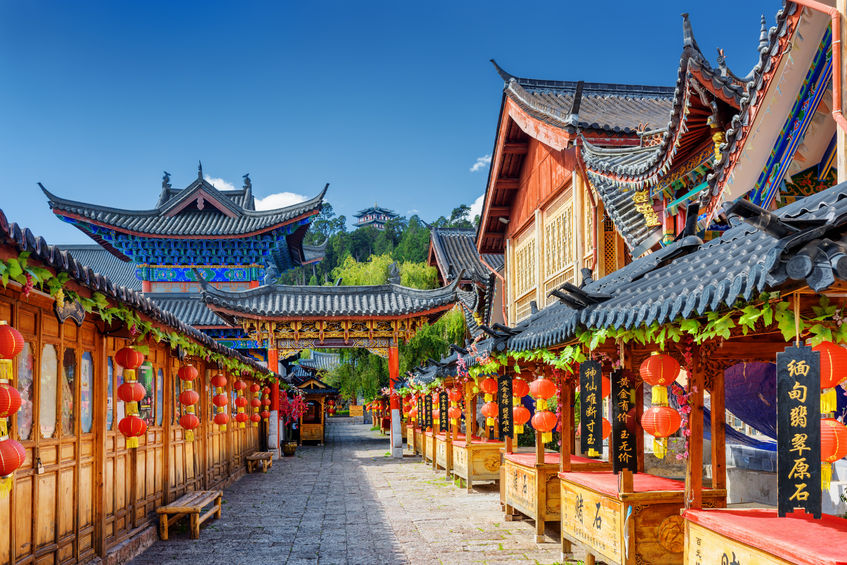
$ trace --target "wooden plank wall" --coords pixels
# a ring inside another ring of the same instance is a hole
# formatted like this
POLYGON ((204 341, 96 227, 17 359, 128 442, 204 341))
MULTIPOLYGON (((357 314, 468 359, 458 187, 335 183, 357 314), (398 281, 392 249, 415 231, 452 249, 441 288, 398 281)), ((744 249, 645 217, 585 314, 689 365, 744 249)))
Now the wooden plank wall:
MULTIPOLYGON (((147 359, 153 367, 152 422, 136 450, 127 450, 117 423, 123 415, 123 403, 116 398, 117 387, 123 382, 121 369, 113 360, 114 353, 126 344, 126 340, 102 335, 90 315, 80 328, 70 319, 61 325, 52 311, 53 299, 34 291, 27 299, 11 288, 0 290, 0 317, 22 332, 28 347, 14 362, 17 387, 23 398, 23 407, 11 423, 11 435, 26 448, 26 462, 16 473, 12 495, 0 498, 0 516, 13 518, 0 520, 0 563, 45 565, 83 563, 98 557, 106 558, 110 551, 155 524, 155 508, 191 490, 221 488, 244 474, 244 457, 259 448, 258 427, 237 428, 233 420, 225 432, 213 425, 210 383, 214 368, 197 363, 200 375, 194 384, 200 398, 197 414, 201 421, 193 442, 187 442, 179 423, 179 384, 176 372, 181 364, 166 345, 151 346, 147 359)), ((234 378, 227 375, 230 398, 234 378)))

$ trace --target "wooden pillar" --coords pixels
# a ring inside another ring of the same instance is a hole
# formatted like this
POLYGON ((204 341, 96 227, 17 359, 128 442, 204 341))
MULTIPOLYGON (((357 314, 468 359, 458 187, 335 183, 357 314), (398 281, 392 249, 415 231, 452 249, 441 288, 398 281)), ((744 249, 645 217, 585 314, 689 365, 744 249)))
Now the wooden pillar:
POLYGON ((469 383, 465 383, 465 405, 464 409, 465 423, 465 445, 467 446, 471 444, 475 417, 475 410, 472 410, 473 395, 472 390, 472 385, 469 383))
MULTIPOLYGON (((842 69, 833 69, 833 72, 837 72, 841 73, 841 83, 842 87, 841 97, 842 111, 847 107, 847 73, 847 45, 844 44, 847 39, 847 19, 845 16, 847 13, 847 0, 836 0, 836 7, 840 15, 841 25, 841 33, 842 43, 840 47, 841 53, 842 69)), ((847 181, 847 132, 843 131, 840 127, 836 127, 837 161, 837 181, 840 183, 847 181)))
MULTIPOLYGON (((688 376, 690 394, 689 399, 689 405, 691 409, 689 416, 689 454, 686 467, 685 488, 685 509, 700 509, 702 505, 703 444, 703 405, 704 375, 702 367, 699 361, 695 360, 693 370, 688 376)), ((695 357, 699 353, 695 350, 695 357)))
MULTIPOLYGON (((281 431, 279 411, 280 401, 280 390, 278 381, 271 384, 271 407, 268 430, 268 444, 269 450, 275 453, 277 458, 281 457, 280 449, 281 435, 281 431)), ((275 374, 279 371, 279 367, 278 350, 273 342, 273 338, 270 339, 268 350, 268 369, 275 374)))
POLYGON ((726 433, 725 416, 725 394, 724 371, 721 367, 712 377, 713 386, 711 392, 711 448, 712 478, 711 485, 713 489, 726 489, 726 461, 725 438, 726 433))
POLYGON ((560 443, 560 471, 567 472, 571 471, 572 430, 574 422, 573 405, 574 390, 572 385, 564 383, 564 380, 560 380, 560 411, 562 423, 561 422, 560 443))
POLYGON ((394 391, 396 383, 399 379, 399 350, 398 345, 394 344, 389 349, 388 354, 389 376, 390 400, 390 449, 393 458, 402 458, 402 438, 400 432, 400 406, 398 398, 394 391))
MULTIPOLYGON (((114 393, 116 383, 112 382, 112 390, 105 389, 108 383, 107 370, 107 338, 100 333, 97 337, 97 359, 94 366, 94 370, 97 377, 92 382, 94 394, 94 398, 99 399, 93 406, 95 440, 94 451, 95 470, 94 547, 96 553, 105 561, 106 549, 104 526, 106 517, 105 503, 106 451, 107 432, 106 427, 106 408, 108 400, 114 393)), ((12 562, 14 562, 15 541, 13 537, 11 541, 12 551, 12 562)), ((112 418, 117 421, 116 411, 113 411, 112 418)), ((16 507, 12 506, 12 516, 15 516, 16 507)), ((111 428, 117 430, 117 424, 113 423, 111 428)), ((12 496, 10 500, 14 503, 16 497, 12 496)), ((11 529, 14 536, 15 531, 11 529)))

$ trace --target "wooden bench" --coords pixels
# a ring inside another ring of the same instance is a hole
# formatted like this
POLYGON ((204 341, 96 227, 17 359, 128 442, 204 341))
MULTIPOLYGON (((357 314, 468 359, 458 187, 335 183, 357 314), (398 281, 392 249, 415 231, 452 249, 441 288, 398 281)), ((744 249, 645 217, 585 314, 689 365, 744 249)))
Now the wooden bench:
POLYGON ((250 473, 256 470, 260 462, 261 464, 263 472, 267 472, 268 468, 272 467, 273 456, 273 452, 268 451, 266 452, 256 452, 246 457, 247 465, 247 472, 250 473))
POLYGON ((187 514, 190 514, 191 539, 199 539, 199 526, 214 514, 217 519, 221 517, 222 491, 215 491, 197 491, 188 493, 171 503, 157 508, 157 512, 160 516, 160 536, 162 540, 168 540, 168 527, 187 514), (204 507, 213 504, 212 508, 200 515, 204 507))

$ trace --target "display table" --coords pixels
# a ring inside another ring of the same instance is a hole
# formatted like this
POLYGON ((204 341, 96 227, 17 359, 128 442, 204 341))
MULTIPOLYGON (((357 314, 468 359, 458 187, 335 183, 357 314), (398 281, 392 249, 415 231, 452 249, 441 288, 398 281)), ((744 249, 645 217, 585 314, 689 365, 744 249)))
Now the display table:
POLYGON ((504 445, 503 441, 486 439, 474 436, 468 445, 465 434, 459 434, 452 444, 452 466, 453 475, 465 481, 468 492, 472 490, 473 483, 483 481, 500 481, 500 452, 504 445))
POLYGON ((419 425, 414 427, 413 434, 414 437, 412 447, 414 454, 419 454, 423 455, 423 434, 422 430, 419 425))
MULTIPOLYGON (((536 452, 503 453, 504 481, 500 486, 501 492, 501 500, 505 507, 506 520, 514 519, 515 511, 519 512, 536 521, 536 541, 540 543, 544 538, 545 521, 559 521, 560 512, 559 505, 560 497, 558 472, 560 468, 560 453, 547 451, 544 455, 544 463, 536 464, 536 452)), ((571 468, 600 470, 611 468, 607 462, 571 455, 571 468)))
POLYGON ((453 459, 452 450, 450 447, 453 440, 448 432, 440 432, 436 434, 435 463, 434 467, 444 469, 449 479, 452 469, 452 463, 453 459))
POLYGON ((324 441, 324 427, 322 423, 302 423, 300 431, 300 439, 301 443, 304 441, 316 441, 323 445, 324 441))
MULTIPOLYGON (((683 564, 684 534, 684 521, 680 514, 684 504, 684 482, 644 473, 633 474, 633 493, 618 493, 619 477, 610 471, 593 472, 575 471, 559 474, 563 549, 571 543, 575 543, 600 560, 608 563, 623 564, 638 563, 683 564)), ((725 507, 726 491, 722 489, 703 489, 703 505, 709 507, 725 507)), ((721 563, 716 561, 707 560, 702 563, 721 563)))
POLYGON ((686 542, 684 563, 688 565, 712 563, 740 563, 746 565, 754 565, 766 563, 814 565, 847 565, 847 519, 824 514, 821 520, 815 520, 810 515, 792 514, 779 518, 775 509, 708 509, 703 510, 689 510, 684 513, 686 542))
POLYGON ((423 432, 422 436, 423 446, 422 453, 424 461, 432 462, 434 457, 435 440, 434 436, 433 431, 429 430, 423 432))

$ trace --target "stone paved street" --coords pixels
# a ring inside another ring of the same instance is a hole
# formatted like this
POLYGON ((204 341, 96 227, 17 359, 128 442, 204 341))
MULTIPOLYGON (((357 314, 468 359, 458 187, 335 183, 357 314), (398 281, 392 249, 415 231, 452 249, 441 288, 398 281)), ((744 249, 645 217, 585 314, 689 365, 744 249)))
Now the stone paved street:
POLYGON ((327 447, 300 447, 295 457, 278 460, 267 474, 249 474, 224 491, 223 518, 208 521, 201 530, 201 540, 190 540, 185 526, 174 524, 169 542, 159 541, 130 563, 134 565, 166 565, 184 563, 271 564, 411 564, 527 563, 550 564, 559 561, 559 545, 552 536, 547 544, 535 544, 532 522, 505 522, 500 509, 497 487, 482 485, 470 494, 446 480, 443 472, 436 473, 418 458, 388 459, 388 438, 348 419, 332 419, 329 428, 329 439, 327 447))

